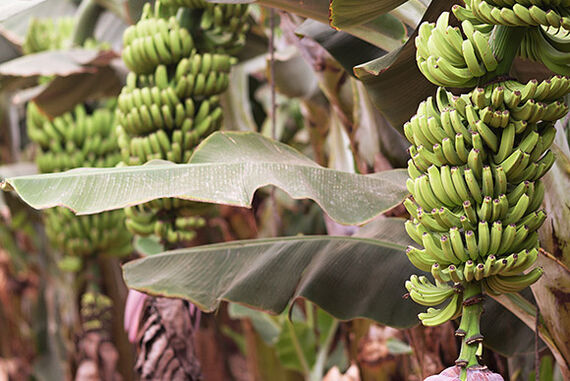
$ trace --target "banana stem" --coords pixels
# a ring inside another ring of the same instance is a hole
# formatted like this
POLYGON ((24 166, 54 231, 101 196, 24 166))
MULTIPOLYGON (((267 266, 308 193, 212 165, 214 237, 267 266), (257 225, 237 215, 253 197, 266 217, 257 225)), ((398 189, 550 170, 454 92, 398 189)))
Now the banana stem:
POLYGON ((484 84, 490 82, 498 77, 508 75, 514 59, 518 51, 527 28, 525 27, 513 27, 500 25, 496 25, 493 29, 489 40, 492 50, 499 63, 497 67, 494 71, 488 73, 482 78, 481 83, 484 84))
POLYGON ((104 8, 98 4, 95 0, 83 0, 80 5, 77 11, 78 19, 74 28, 72 36, 72 41, 74 45, 79 46, 83 45, 88 38, 93 37, 96 25, 100 15, 104 12, 104 8))
POLYGON ((462 368, 460 375, 462 381, 466 381, 467 372, 467 368, 474 366, 479 366, 478 356, 482 355, 478 351, 484 337, 480 334, 480 318, 483 311, 482 304, 482 288, 480 282, 469 282, 464 284, 465 287, 463 295, 463 307, 460 329, 456 332, 462 336, 461 349, 459 357, 455 363, 462 368))

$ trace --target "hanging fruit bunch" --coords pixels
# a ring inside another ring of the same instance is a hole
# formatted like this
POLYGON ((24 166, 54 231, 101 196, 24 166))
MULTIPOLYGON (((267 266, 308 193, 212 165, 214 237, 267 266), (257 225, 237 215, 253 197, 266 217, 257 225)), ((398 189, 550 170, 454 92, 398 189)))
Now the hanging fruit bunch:
POLYGON ((72 17, 64 17, 66 18, 61 18, 54 22, 51 18, 43 19, 31 19, 22 47, 24 54, 31 54, 51 50, 58 50, 64 48, 65 43, 69 41, 73 32, 74 22, 72 17))
MULTIPOLYGON (((61 172, 78 167, 113 167, 121 160, 114 130, 114 111, 112 107, 101 107, 89 115, 84 105, 77 105, 74 110, 50 120, 42 114, 34 103, 29 103, 27 111, 28 136, 40 147, 35 160, 41 173, 61 172)), ((130 242, 133 236, 124 228, 124 211, 112 211, 94 215, 76 216, 66 208, 55 208, 45 211, 46 232, 53 246, 60 249, 66 256, 77 257, 87 257, 99 254, 114 255, 120 256, 129 254, 132 250, 130 242)))
POLYGON ((544 270, 532 267, 539 253, 538 229, 546 218, 546 213, 540 209, 545 191, 541 178, 553 165, 555 158, 550 149, 556 132, 553 124, 569 111, 562 98, 570 91, 570 78, 562 76, 570 74, 570 38, 570 3, 518 2, 467 0, 464 8, 455 4, 452 11, 461 23, 461 28, 451 26, 449 12, 442 13, 436 23, 422 23, 416 39, 418 67, 433 84, 441 86, 433 97, 429 97, 419 105, 417 112, 404 126, 405 135, 411 143, 407 186, 413 197, 404 201, 412 220, 406 221, 406 229, 411 238, 424 248, 409 247, 406 254, 416 267, 433 275, 434 283, 425 276, 413 276, 405 283, 410 296, 417 303, 432 307, 418 316, 425 326, 434 326, 462 316, 456 334, 463 341, 456 365, 461 368, 461 379, 466 380, 466 369, 480 369, 484 338, 480 331, 483 293, 495 295, 520 291, 538 280, 544 270), (521 83, 508 75, 515 55, 543 63, 558 74, 547 80, 521 83), (443 87, 470 89, 457 97, 443 87))
MULTIPOLYGON (((249 25, 247 21, 247 5, 211 4, 201 0, 162 0, 157 2, 153 10, 149 3, 144 8, 141 20, 126 30, 123 37, 124 42, 123 59, 130 71, 127 82, 118 99, 118 121, 117 134, 123 162, 128 165, 139 165, 154 159, 162 159, 177 163, 187 163, 195 147, 206 137, 221 126, 222 117, 219 96, 228 86, 231 66, 235 59, 230 56, 243 46, 249 25)), ((132 233, 144 236, 154 234, 170 245, 194 239, 196 229, 204 226, 205 221, 201 214, 205 208, 199 204, 178 199, 159 199, 143 205, 127 208, 127 226, 132 233)))
MULTIPOLYGON (((34 18, 30 21, 22 47, 24 54, 30 54, 53 50, 60 50, 71 46, 71 40, 75 24, 74 17, 63 17, 54 21, 52 18, 38 19, 34 18)), ((101 43, 92 38, 87 38, 81 46, 87 49, 105 48, 109 47, 107 43, 101 43)))
MULTIPOLYGON (((29 138, 38 145, 36 162, 41 173, 61 172, 79 167, 112 167, 120 162, 121 158, 114 127, 114 101, 98 103, 93 111, 81 104, 76 106, 74 110, 52 119, 48 118, 33 101, 27 104, 27 124, 29 138)), ((53 246, 61 250, 67 260, 60 263, 70 265, 69 270, 78 270, 77 261, 100 254, 121 256, 129 254, 132 250, 131 243, 132 236, 124 227, 124 211, 114 211, 88 216, 76 216, 66 208, 56 208, 45 211, 46 233, 53 246), (75 257, 73 262, 68 260, 75 257)), ((25 48, 28 53, 60 49, 69 44, 74 23, 69 19, 63 19, 55 23, 50 19, 33 21, 26 36, 25 48)), ((85 46, 96 46, 94 40, 88 39, 85 46)), ((46 77, 43 81, 52 80, 46 77)))

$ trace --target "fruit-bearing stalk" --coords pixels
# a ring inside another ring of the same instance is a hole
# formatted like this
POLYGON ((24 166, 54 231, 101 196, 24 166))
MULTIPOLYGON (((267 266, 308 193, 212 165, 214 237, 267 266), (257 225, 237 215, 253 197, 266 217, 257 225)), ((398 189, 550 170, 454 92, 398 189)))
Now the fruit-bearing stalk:
POLYGON ((479 282, 467 282, 465 286, 463 297, 462 315, 460 325, 456 332, 456 336, 462 337, 461 342, 461 349, 459 357, 456 361, 456 364, 461 367, 460 379, 466 380, 467 368, 479 365, 478 357, 482 356, 482 345, 483 337, 480 331, 480 318, 483 311, 482 304, 483 297, 481 283, 479 282))
POLYGON ((514 59, 518 51, 527 28, 523 27, 513 27, 501 25, 496 25, 493 29, 489 41, 492 51, 499 62, 496 69, 488 73, 481 79, 481 83, 484 84, 492 81, 499 76, 508 75, 514 59))
MULTIPOLYGON (((456 336, 461 336, 461 349, 456 364, 461 367, 460 380, 465 381, 467 377, 467 370, 468 368, 480 365, 479 360, 482 355, 483 343, 483 336, 480 331, 480 321, 483 310, 482 305, 483 297, 481 282, 464 282, 464 287, 462 313, 460 325, 456 332, 456 336)), ((522 27, 513 27, 501 25, 496 25, 493 29, 489 41, 492 51, 498 61, 498 65, 496 69, 488 73, 480 79, 480 83, 492 82, 497 78, 503 76, 508 75, 515 57, 522 41, 526 28, 522 27)))

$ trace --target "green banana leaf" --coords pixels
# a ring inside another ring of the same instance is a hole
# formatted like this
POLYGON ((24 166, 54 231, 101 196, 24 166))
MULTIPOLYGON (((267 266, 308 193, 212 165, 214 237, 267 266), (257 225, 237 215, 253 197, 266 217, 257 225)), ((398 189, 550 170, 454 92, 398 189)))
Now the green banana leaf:
POLYGON ((25 202, 37 209, 65 206, 80 214, 91 214, 146 202, 156 198, 171 197, 249 207, 254 193, 260 187, 272 184, 282 189, 295 199, 308 198, 316 201, 331 218, 338 222, 346 224, 359 224, 368 221, 399 203, 407 193, 405 182, 407 175, 406 170, 393 170, 370 175, 361 175, 323 168, 287 145, 272 140, 255 133, 226 132, 214 134, 207 138, 195 152, 189 164, 176 164, 160 161, 137 167, 107 168, 81 168, 61 173, 9 178, 4 181, 3 188, 15 190, 25 202))
MULTIPOLYGON (((392 15, 375 14, 368 22, 357 24, 359 25, 348 25, 342 30, 383 49, 393 49, 395 42, 399 46, 406 35, 406 31, 402 21, 392 15)), ((261 5, 286 11, 303 17, 312 19, 328 25, 329 23, 329 7, 327 2, 322 0, 306 0, 301 3, 296 0, 258 0, 257 3, 261 5)), ((252 2, 247 0, 225 0, 222 2, 235 4, 240 3, 247 3, 252 2)))
POLYGON ((401 297, 406 293, 404 282, 415 269, 408 261, 402 246, 383 241, 361 238, 317 236, 307 236, 232 242, 179 250, 156 255, 127 263, 123 268, 125 280, 129 287, 152 294, 188 299, 205 311, 214 311, 222 300, 240 303, 272 313, 280 313, 295 299, 304 298, 316 304, 337 318, 344 320, 365 317, 396 327, 410 327, 417 323, 417 315, 423 308, 401 297))
POLYGON ((376 18, 396 8, 408 0, 384 0, 380 1, 358 0, 329 0, 329 22, 331 26, 340 29, 363 24, 376 18))
MULTIPOLYGON (((513 313, 491 298, 487 298, 484 302, 484 311, 481 322, 481 332, 484 336, 484 344, 488 347, 504 356, 509 357, 517 354, 528 353, 532 353, 535 349, 535 336, 533 331, 521 320, 513 313)), ((528 301, 529 305, 534 302, 530 288, 521 292, 533 302, 528 301)), ((545 346, 541 340, 539 347, 541 349, 545 346)))
MULTIPOLYGON (((365 317, 393 327, 409 327, 418 323, 417 313, 426 309, 402 297, 406 292, 404 284, 411 274, 421 273, 410 264, 403 250, 411 241, 406 235, 402 219, 381 219, 362 230, 359 235, 375 238, 353 237, 306 236, 242 241, 190 248, 160 254, 127 263, 123 268, 125 280, 129 287, 152 294, 188 299, 205 311, 214 311, 222 300, 243 304, 257 309, 276 314, 284 311, 294 299, 303 298, 314 303, 337 318, 343 320, 365 317)), ((487 300, 481 328, 488 346, 507 356, 533 351, 535 335, 513 314, 494 301, 487 300)))

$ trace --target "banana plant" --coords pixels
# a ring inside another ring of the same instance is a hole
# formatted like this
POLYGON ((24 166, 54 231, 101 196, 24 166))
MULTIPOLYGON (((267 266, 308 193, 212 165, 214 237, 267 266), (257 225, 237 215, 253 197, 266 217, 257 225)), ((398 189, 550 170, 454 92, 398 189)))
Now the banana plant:
MULTIPOLYGON (((569 90, 569 79, 560 75, 541 82, 535 79, 524 83, 508 77, 515 56, 537 60, 558 73, 567 75, 566 35, 557 31, 568 28, 565 3, 554 9, 547 3, 538 5, 512 4, 473 0, 463 6, 455 5, 451 16, 451 2, 434 1, 424 15, 422 23, 404 45, 371 62, 355 67, 354 72, 367 88, 373 101, 411 143, 408 182, 399 170, 366 176, 324 169, 285 146, 251 134, 217 134, 206 140, 186 164, 151 163, 140 167, 86 170, 59 174, 5 179, 2 187, 17 191, 26 202, 39 209, 63 204, 82 214, 124 207, 162 197, 171 197, 248 206, 256 188, 269 184, 280 186, 294 197, 314 199, 335 221, 350 224, 364 223, 402 200, 408 190, 414 196, 404 201, 412 219, 404 226, 415 243, 406 251, 407 257, 421 272, 414 278, 409 261, 402 262, 404 237, 394 237, 394 229, 380 240, 313 237, 224 244, 161 254, 125 265, 125 277, 130 286, 150 293, 186 297, 205 310, 214 310, 221 300, 235 301, 278 313, 294 298, 302 295, 342 320, 365 316, 393 326, 412 326, 416 321, 417 306, 394 298, 395 291, 405 283, 413 300, 435 307, 449 299, 444 307, 430 309, 418 316, 427 325, 434 325, 463 315, 457 334, 463 340, 457 371, 462 378, 481 365, 483 334, 479 331, 482 291, 493 296, 528 321, 529 304, 511 297, 538 279, 544 271, 537 269, 522 275, 543 254, 539 249, 536 232, 547 216, 539 209, 546 190, 540 179, 554 164, 554 154, 548 150, 555 136, 553 123, 568 111, 561 99, 569 90), (270 285, 284 292, 278 296, 260 282, 260 274, 280 274, 270 285), (212 274, 225 281, 215 288, 209 279, 212 274), (463 88, 460 97, 448 92, 444 87, 463 88), (398 83, 402 91, 387 91, 398 83), (413 86, 400 86, 411 79, 413 86)), ((564 338, 549 334, 549 324, 540 320, 538 330, 564 372, 569 372, 564 338)), ((333 0, 331 4, 335 22, 353 24, 339 17, 343 12, 363 10, 365 1, 354 1, 348 11, 333 0)), ((309 15, 320 18, 323 14, 316 11, 309 15)))

